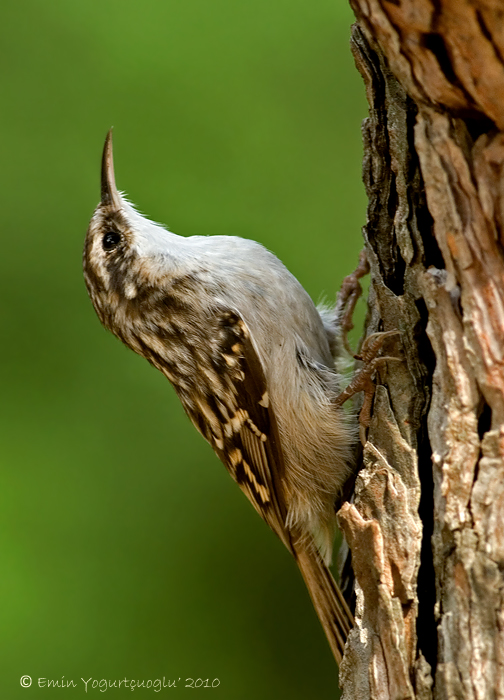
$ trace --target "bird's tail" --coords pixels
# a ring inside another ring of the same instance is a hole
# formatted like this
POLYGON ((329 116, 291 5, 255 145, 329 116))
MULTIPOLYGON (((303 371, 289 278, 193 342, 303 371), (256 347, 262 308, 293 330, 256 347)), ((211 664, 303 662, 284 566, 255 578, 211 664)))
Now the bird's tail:
POLYGON ((343 656, 345 643, 349 632, 354 624, 353 616, 339 588, 330 571, 318 553, 314 549, 298 545, 295 549, 295 556, 300 570, 307 587, 319 619, 323 627, 338 666, 343 656))

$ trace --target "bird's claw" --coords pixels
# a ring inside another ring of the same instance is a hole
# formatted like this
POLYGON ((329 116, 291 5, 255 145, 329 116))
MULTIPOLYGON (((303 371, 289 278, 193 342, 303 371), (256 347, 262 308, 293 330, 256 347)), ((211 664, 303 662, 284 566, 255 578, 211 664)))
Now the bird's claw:
POLYGON ((353 356, 364 363, 348 385, 335 400, 335 405, 339 407, 358 392, 364 392, 364 398, 359 418, 361 443, 365 444, 366 439, 366 431, 370 424, 372 401, 375 390, 375 385, 373 381, 373 376, 377 368, 387 362, 402 362, 401 358, 388 355, 378 355, 386 339, 396 335, 401 335, 399 330, 374 333, 367 337, 363 343, 359 355, 353 356))

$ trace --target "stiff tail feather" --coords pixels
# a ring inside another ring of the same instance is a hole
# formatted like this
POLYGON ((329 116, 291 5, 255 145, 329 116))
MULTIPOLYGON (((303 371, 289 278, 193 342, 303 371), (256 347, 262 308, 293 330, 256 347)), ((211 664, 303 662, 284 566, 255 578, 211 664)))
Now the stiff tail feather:
POLYGON ((353 616, 339 588, 330 571, 318 553, 312 548, 308 548, 298 545, 295 549, 295 556, 300 570, 307 587, 314 606, 336 660, 339 666, 343 656, 346 639, 354 623, 353 616))

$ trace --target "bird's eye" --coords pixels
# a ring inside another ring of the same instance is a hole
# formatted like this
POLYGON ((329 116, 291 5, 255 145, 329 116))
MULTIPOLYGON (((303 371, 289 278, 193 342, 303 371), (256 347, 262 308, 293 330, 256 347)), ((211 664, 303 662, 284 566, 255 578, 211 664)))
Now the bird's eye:
POLYGON ((121 239, 121 234, 115 231, 108 231, 103 235, 102 243, 104 250, 109 251, 115 248, 120 243, 121 239))

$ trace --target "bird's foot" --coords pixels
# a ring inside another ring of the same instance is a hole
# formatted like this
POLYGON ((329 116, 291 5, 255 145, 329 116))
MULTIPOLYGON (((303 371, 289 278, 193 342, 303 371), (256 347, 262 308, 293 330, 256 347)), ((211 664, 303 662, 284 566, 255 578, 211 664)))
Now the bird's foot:
POLYGON ((358 355, 354 355, 355 359, 362 361, 364 365, 355 375, 349 384, 339 395, 335 401, 335 406, 340 407, 350 398, 360 392, 364 392, 364 399, 359 416, 360 436, 363 445, 366 440, 366 433, 370 423, 372 403, 375 390, 375 385, 373 381, 373 376, 377 368, 384 363, 392 361, 402 361, 401 358, 387 355, 378 355, 386 339, 401 333, 397 330, 391 331, 374 333, 366 338, 358 355))
POLYGON ((342 342, 349 355, 353 355, 348 339, 348 332, 354 327, 353 322, 353 313, 358 300, 362 293, 362 287, 359 280, 370 272, 370 268, 364 248, 360 253, 358 266, 351 274, 344 278, 337 298, 336 309, 336 316, 341 333, 342 342))

